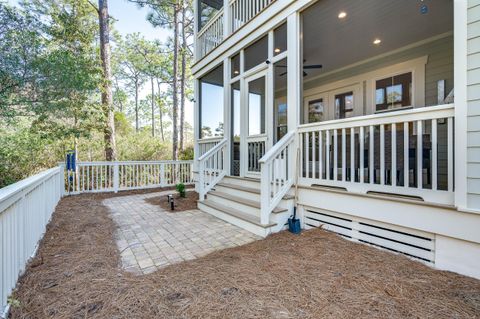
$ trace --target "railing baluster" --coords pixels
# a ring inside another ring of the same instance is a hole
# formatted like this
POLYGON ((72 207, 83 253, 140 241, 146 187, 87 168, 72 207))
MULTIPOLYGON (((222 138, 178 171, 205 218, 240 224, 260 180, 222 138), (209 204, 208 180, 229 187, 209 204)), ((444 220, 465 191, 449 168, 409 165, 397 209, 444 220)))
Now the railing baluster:
POLYGON ((325 152, 326 162, 326 179, 329 180, 330 180, 330 156, 331 158, 330 151, 330 131, 328 130, 326 130, 326 148, 325 152))
POLYGON ((315 139, 316 132, 314 131, 312 131, 312 178, 316 178, 316 137, 315 139))
POLYGON ((397 183, 397 141, 396 136, 397 138, 396 127, 396 123, 393 123, 391 127, 391 185, 396 187, 397 183))
POLYGON ((454 118, 450 117, 447 120, 447 158, 448 158, 447 162, 448 168, 447 168, 448 190, 449 192, 453 192, 453 188, 454 183, 453 178, 453 164, 454 166, 453 159, 453 119, 454 118))
POLYGON ((309 132, 306 132, 305 137, 306 155, 306 178, 310 178, 310 158, 309 154, 310 144, 310 137, 309 132))
POLYGON ((364 155, 364 142, 365 144, 364 135, 364 128, 362 125, 359 129, 359 161, 360 159, 359 167, 359 176, 360 180, 359 181, 360 183, 364 183, 364 174, 365 168, 364 155))
POLYGON ((350 180, 351 182, 355 182, 355 128, 352 127, 350 130, 350 180))
POLYGON ((344 128, 343 127, 341 132, 342 136, 342 181, 346 181, 346 129, 344 128))
POLYGON ((375 126, 371 125, 369 127, 369 181, 372 185, 374 182, 374 127, 375 126))
POLYGON ((385 125, 381 123, 380 128, 380 184, 383 185, 385 184, 385 125))
POLYGON ((423 188, 423 127, 421 119, 420 121, 417 121, 417 188, 420 188, 419 189, 423 188))
POLYGON ((431 122, 432 128, 432 136, 431 140, 432 148, 432 161, 431 165, 432 169, 431 171, 432 177, 431 175, 432 190, 437 190, 437 157, 438 153, 437 146, 437 119, 433 119, 431 122))
POLYGON ((404 122, 404 187, 409 187, 409 122, 404 122))
POLYGON ((333 132, 333 153, 334 157, 333 162, 333 178, 336 182, 338 179, 338 135, 337 129, 334 129, 333 132))
POLYGON ((324 164, 323 155, 323 135, 321 130, 317 131, 319 132, 319 179, 323 179, 323 162, 324 164))

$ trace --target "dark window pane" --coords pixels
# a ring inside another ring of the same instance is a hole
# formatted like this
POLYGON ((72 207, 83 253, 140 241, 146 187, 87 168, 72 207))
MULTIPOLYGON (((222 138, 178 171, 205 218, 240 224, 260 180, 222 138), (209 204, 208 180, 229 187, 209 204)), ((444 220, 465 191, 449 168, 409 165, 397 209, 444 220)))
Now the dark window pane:
POLYGON ((280 26, 274 30, 274 55, 277 55, 287 50, 287 24, 285 23, 280 26))
POLYGON ((269 37, 265 36, 245 49, 244 53, 245 65, 245 71, 250 69, 260 64, 265 62, 268 58, 268 38, 269 37))
POLYGON ((237 54, 231 58, 231 78, 234 78, 240 74, 240 56, 241 55, 237 54))
POLYGON ((391 77, 379 80, 376 81, 376 110, 379 111, 398 108, 401 107, 411 106, 411 102, 412 98, 411 94, 412 90, 412 72, 407 73, 391 77))
POLYGON ((325 107, 323 99, 320 98, 309 102, 308 105, 308 123, 320 122, 325 120, 325 107))
POLYGON ((198 30, 200 30, 222 9, 223 5, 223 1, 215 0, 200 0, 198 4, 198 12, 199 16, 198 23, 198 30))

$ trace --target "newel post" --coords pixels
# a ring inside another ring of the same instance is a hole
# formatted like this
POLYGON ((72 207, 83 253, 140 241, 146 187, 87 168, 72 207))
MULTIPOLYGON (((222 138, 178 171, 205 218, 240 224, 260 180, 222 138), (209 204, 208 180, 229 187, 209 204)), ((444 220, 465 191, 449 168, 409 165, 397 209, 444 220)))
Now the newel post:
POLYGON ((115 193, 117 193, 119 189, 119 166, 117 162, 116 161, 113 165, 113 188, 115 193))
POLYGON ((270 184, 271 186, 270 179, 270 166, 266 163, 261 163, 261 190, 260 195, 261 199, 261 224, 265 225, 269 223, 270 207, 270 199, 271 193, 270 184))

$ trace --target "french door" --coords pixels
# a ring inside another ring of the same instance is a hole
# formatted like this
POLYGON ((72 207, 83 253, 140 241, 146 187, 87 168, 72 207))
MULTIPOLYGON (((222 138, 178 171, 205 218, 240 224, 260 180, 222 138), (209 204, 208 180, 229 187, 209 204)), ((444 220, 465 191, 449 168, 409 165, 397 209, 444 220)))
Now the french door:
POLYGON ((267 131, 267 117, 269 113, 267 112, 268 100, 267 88, 268 82, 267 70, 263 70, 245 78, 242 106, 244 112, 242 117, 243 123, 242 127, 244 132, 244 137, 241 146, 241 159, 244 176, 258 178, 260 175, 260 167, 259 160, 266 152, 268 136, 267 131))

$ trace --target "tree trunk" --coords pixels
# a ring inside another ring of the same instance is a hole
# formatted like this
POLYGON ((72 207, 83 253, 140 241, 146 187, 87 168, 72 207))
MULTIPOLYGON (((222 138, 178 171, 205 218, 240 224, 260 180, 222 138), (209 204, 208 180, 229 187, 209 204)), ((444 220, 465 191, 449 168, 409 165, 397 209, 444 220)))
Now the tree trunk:
POLYGON ((178 153, 178 129, 177 125, 178 119, 178 59, 179 43, 178 38, 179 28, 178 15, 179 11, 178 4, 177 0, 176 1, 174 7, 174 13, 173 20, 174 32, 173 39, 174 43, 173 54, 173 99, 172 97, 173 103, 173 114, 172 118, 173 124, 172 150, 172 159, 177 161, 178 153))
POLYGON ((138 98, 138 80, 136 80, 135 83, 135 114, 136 130, 137 134, 139 131, 139 121, 138 98))
POLYGON ((152 129, 152 137, 155 137, 155 107, 154 98, 155 100, 154 91, 154 80, 152 76, 151 79, 151 109, 152 113, 151 115, 152 125, 151 123, 152 129))
POLYGON ((109 32, 108 0, 99 0, 98 4, 99 4, 98 12, 99 18, 100 40, 100 50, 103 72, 103 87, 101 96, 103 111, 104 111, 106 123, 104 129, 105 153, 105 157, 107 161, 114 161, 116 157, 115 133, 114 120, 113 102, 111 86, 111 74, 110 55, 109 32))
MULTIPOLYGON (((159 109, 160 119, 160 132, 163 143, 165 140, 164 136, 163 121, 163 111, 160 105, 159 109)), ((157 78, 158 93, 160 97, 161 88, 160 83, 157 78)))
POLYGON ((181 75, 180 100, 181 98, 180 107, 180 150, 184 150, 184 130, 185 102, 186 68, 186 56, 187 52, 186 33, 185 27, 186 19, 185 14, 186 16, 186 6, 184 0, 182 0, 182 49, 181 56, 182 54, 181 71, 181 75))

